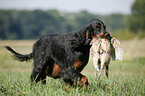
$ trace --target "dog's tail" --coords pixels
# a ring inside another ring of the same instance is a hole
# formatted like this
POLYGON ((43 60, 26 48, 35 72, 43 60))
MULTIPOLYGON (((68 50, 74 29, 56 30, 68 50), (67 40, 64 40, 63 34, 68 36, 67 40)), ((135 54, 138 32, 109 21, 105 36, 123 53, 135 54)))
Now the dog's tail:
POLYGON ((28 54, 29 55, 24 55, 20 54, 15 51, 10 47, 9 46, 5 46, 5 48, 11 52, 13 55, 14 53, 14 56, 17 60, 22 61, 27 61, 31 59, 32 59, 33 55, 32 53, 28 54))

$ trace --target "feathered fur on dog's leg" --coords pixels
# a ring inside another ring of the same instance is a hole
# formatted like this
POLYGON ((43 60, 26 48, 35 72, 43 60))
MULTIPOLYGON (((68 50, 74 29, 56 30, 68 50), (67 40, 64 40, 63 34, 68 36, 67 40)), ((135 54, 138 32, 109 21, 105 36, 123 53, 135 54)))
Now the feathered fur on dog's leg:
POLYGON ((83 89, 86 90, 87 89, 89 84, 88 81, 87 77, 84 75, 82 75, 82 77, 78 84, 79 88, 80 89, 83 85, 83 89))
POLYGON ((77 86, 75 85, 79 86, 79 90, 82 86, 84 90, 86 90, 89 84, 88 81, 87 77, 83 75, 78 71, 74 68, 73 67, 69 67, 66 69, 64 69, 60 75, 63 80, 67 86, 65 89, 68 90, 66 89, 70 89, 70 86, 77 86))

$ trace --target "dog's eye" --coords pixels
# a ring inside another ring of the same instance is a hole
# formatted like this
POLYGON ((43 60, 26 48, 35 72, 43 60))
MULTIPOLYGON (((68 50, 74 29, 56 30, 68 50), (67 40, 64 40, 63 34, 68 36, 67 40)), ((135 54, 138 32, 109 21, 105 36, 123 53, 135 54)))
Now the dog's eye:
POLYGON ((97 25, 96 28, 99 29, 100 27, 100 25, 97 25))

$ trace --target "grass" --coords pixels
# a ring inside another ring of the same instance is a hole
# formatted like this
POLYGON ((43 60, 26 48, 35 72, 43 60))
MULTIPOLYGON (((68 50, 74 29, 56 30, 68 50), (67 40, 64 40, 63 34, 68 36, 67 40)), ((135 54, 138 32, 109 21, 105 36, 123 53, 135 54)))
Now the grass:
POLYGON ((33 61, 29 62, 20 62, 16 60, 14 60, 11 54, 2 47, 2 46, 6 45, 10 45, 14 47, 18 52, 25 54, 30 53, 34 41, 0 41, 0 92, 0 96, 6 96, 4 95, 11 96, 104 96, 108 95, 115 96, 145 96, 145 54, 142 53, 145 52, 145 50, 144 39, 140 40, 134 40, 122 41, 122 43, 125 53, 125 59, 122 61, 112 61, 110 65, 109 79, 107 79, 102 71, 102 75, 99 81, 95 80, 94 77, 94 71, 95 71, 92 63, 90 59, 88 66, 86 66, 82 72, 84 74, 88 77, 90 85, 89 86, 88 90, 84 91, 83 89, 73 88, 72 87, 70 91, 69 92, 65 90, 65 85, 60 78, 55 80, 51 78, 47 77, 47 83, 46 85, 42 85, 41 83, 36 84, 32 84, 30 81, 30 76, 33 65, 33 61), (137 46, 133 45, 137 43, 137 46), (139 50, 134 51, 136 50, 135 49, 141 49, 139 50), (127 53, 128 51, 128 55, 126 55, 127 53))
POLYGON ((93 95, 100 96, 112 95, 114 96, 118 95, 125 96, 144 96, 145 94, 145 82, 144 80, 145 76, 131 75, 133 76, 131 76, 127 74, 111 75, 109 79, 106 79, 106 77, 102 76, 100 81, 95 80, 93 76, 92 75, 88 75, 89 81, 90 83, 89 88, 86 92, 82 89, 79 90, 78 88, 71 88, 71 90, 69 92, 65 90, 65 86, 63 82, 60 79, 56 80, 49 78, 47 78, 47 84, 45 85, 43 85, 40 83, 32 85, 31 84, 29 78, 30 73, 26 72, 1 72, 0 77, 1 75, 0 91, 0 95, 15 95, 38 96, 69 96, 67 95, 76 96, 83 96, 81 95, 88 96, 95 96, 93 95))

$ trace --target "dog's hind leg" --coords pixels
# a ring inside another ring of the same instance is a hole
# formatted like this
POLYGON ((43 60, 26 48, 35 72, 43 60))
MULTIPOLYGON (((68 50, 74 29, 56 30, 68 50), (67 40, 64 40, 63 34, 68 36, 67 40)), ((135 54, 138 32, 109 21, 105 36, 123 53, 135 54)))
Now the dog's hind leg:
POLYGON ((42 81, 43 84, 46 84, 46 75, 44 71, 42 70, 33 69, 32 75, 31 76, 31 80, 32 82, 36 82, 37 84, 37 82, 42 81))
POLYGON ((31 80, 32 82, 36 82, 36 83, 40 81, 42 81, 43 85, 44 84, 46 83, 46 79, 45 81, 46 77, 45 71, 47 67, 47 61, 44 59, 40 60, 39 62, 34 60, 34 66, 33 71, 31 76, 31 80))

